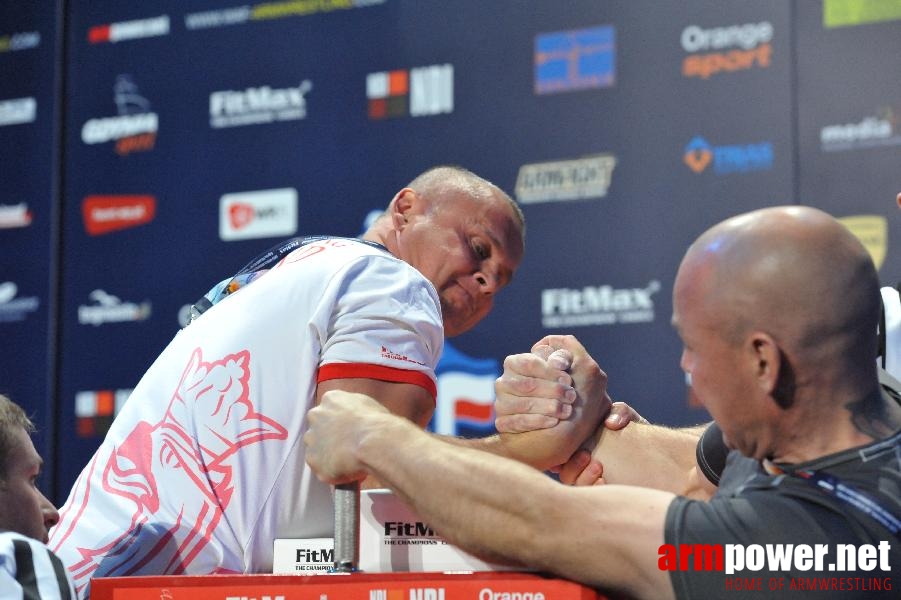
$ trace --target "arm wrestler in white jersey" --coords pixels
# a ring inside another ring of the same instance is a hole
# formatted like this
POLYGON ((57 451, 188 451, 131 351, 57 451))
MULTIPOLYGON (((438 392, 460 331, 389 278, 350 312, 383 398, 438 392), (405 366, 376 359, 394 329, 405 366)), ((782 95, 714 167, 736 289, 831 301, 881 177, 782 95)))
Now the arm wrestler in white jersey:
MULTIPOLYGON (((222 299, 176 335, 139 382, 99 448, 74 485, 49 542, 73 575, 79 595, 87 598, 91 577, 148 574, 197 574, 271 571, 273 538, 329 537, 333 532, 333 506, 330 487, 318 481, 307 466, 301 437, 307 426, 306 414, 328 390, 360 392, 380 399, 390 411, 425 427, 434 411, 436 391, 435 369, 445 338, 468 331, 490 312, 496 293, 510 282, 524 252, 524 221, 521 211, 503 190, 465 169, 439 166, 420 175, 395 195, 384 213, 360 239, 321 237, 302 242, 256 279, 222 299)), ((577 403, 568 435, 549 434, 542 444, 523 445, 515 435, 463 442, 543 468, 564 462, 595 426, 602 407, 597 403, 584 407, 577 403)))

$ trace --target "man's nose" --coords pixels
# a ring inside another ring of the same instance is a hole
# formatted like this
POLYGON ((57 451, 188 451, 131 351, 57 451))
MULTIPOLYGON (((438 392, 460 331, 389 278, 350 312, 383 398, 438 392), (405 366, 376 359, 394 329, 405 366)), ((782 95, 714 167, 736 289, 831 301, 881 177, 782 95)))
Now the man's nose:
POLYGON ((57 508, 44 496, 44 505, 42 509, 45 525, 48 530, 57 524, 60 518, 57 508))
POLYGON ((491 295, 495 294, 498 291, 497 278, 490 273, 483 270, 475 273, 475 278, 479 286, 479 292, 484 294, 491 295))

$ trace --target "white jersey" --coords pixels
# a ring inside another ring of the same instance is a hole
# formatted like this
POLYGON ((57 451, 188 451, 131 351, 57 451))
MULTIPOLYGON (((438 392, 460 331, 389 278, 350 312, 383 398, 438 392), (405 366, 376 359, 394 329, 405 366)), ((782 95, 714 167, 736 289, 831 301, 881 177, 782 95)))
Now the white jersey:
POLYGON ((901 380, 901 296, 898 289, 893 287, 882 287, 881 291, 883 311, 880 326, 880 355, 879 362, 882 367, 897 379, 901 380))
POLYGON ((75 598, 73 584, 61 562, 42 542, 11 531, 0 531, 0 600, 66 600, 75 598))
POLYGON ((327 238, 297 248, 253 283, 222 300, 177 334, 136 386, 99 449, 78 478, 51 534, 50 546, 67 565, 82 597, 90 577, 147 574, 196 574, 271 571, 273 538, 330 537, 333 533, 333 502, 330 487, 318 481, 305 462, 306 413, 314 405, 317 381, 359 377, 416 384, 436 395, 435 367, 442 351, 443 331, 438 296, 433 286, 414 268, 377 247, 349 239, 327 238))

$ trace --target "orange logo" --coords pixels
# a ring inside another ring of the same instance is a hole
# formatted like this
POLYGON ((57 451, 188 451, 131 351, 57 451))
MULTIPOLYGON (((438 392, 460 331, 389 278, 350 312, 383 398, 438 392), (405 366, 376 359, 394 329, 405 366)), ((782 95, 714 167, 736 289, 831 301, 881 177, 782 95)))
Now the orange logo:
POLYGON ((756 65, 761 68, 769 68, 772 51, 772 47, 768 42, 754 49, 748 50, 735 49, 728 52, 702 54, 689 56, 684 59, 682 69, 683 77, 698 77, 706 79, 716 74, 733 72, 750 69, 756 65))
POLYGON ((683 159, 686 165, 695 173, 699 173, 705 170, 712 160, 713 154, 707 142, 699 137, 695 137, 686 148, 683 159))

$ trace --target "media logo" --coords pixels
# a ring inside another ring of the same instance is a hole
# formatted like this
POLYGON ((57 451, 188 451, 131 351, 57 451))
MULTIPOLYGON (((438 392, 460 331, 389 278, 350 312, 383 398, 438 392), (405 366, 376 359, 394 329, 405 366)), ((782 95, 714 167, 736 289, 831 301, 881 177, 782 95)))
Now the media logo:
POLYGON ((33 216, 26 203, 22 202, 15 205, 0 205, 0 229, 19 228, 29 226, 32 222, 33 216))
POLYGON ((567 91, 609 87, 615 84, 616 41, 615 36, 615 29, 611 24, 578 30, 571 30, 540 34, 536 36, 534 57, 535 71, 535 94, 559 93, 567 91))
POLYGON ((298 201, 297 190, 292 188, 275 189, 226 194, 220 198, 219 225, 219 236, 222 241, 231 241, 293 235, 297 231, 298 221, 298 201))
POLYGON ((556 201, 567 201, 606 197, 612 178, 612 173, 617 161, 613 154, 597 154, 575 159, 523 165, 519 170, 515 188, 516 200, 522 204, 527 204, 556 201))
POLYGON ((41 39, 40 32, 36 31, 29 31, 0 36, 0 52, 13 52, 37 48, 40 44, 41 39))
POLYGON ((37 103, 35 97, 20 98, 0 101, 0 126, 4 126, 28 123, 36 121, 36 113, 37 103))
POLYGON ((82 205, 82 216, 86 232, 92 236, 97 236, 134 227, 148 223, 155 217, 156 201, 153 196, 145 195, 96 195, 86 197, 82 205))
POLYGON ((107 43, 115 43, 130 40, 168 35, 170 31, 170 20, 167 14, 156 17, 94 26, 88 30, 87 40, 92 44, 107 43))
POLYGON ((242 91, 226 90, 213 92, 210 96, 209 103, 210 124, 211 128, 223 128, 304 119, 307 115, 306 95, 313 87, 309 80, 304 80, 298 86, 276 89, 267 86, 248 88, 242 91))
POLYGON ((680 39, 684 51, 689 54, 682 62, 682 74, 686 77, 699 77, 705 80, 719 73, 729 73, 757 68, 767 68, 771 65, 773 26, 768 20, 763 22, 704 29, 697 25, 690 25, 683 30, 680 39))
POLYGON ((844 151, 896 145, 901 145, 901 120, 892 107, 882 107, 877 110, 875 115, 862 118, 859 122, 854 122, 843 124, 828 125, 820 129, 820 141, 821 149, 826 152, 844 151))
POLYGON ((152 310, 151 303, 146 300, 142 303, 124 302, 117 297, 109 294, 103 290, 97 289, 89 293, 89 301, 94 304, 80 305, 78 309, 78 322, 83 325, 90 325, 99 326, 106 323, 118 323, 143 321, 150 317, 152 310))
POLYGON ((887 253, 888 237, 888 220, 882 215, 852 215, 837 219, 853 233, 868 251, 877 269, 882 267, 887 253))
POLYGON ((368 115, 371 120, 379 120, 409 116, 418 117, 452 113, 454 108, 454 70, 451 64, 429 66, 372 73, 367 75, 366 88, 368 103, 368 115))
POLYGON ((105 435, 109 429, 115 416, 121 409, 133 390, 129 389, 81 391, 75 393, 75 404, 76 432, 79 437, 87 438, 105 435))
POLYGON ((645 288, 614 288, 610 285, 596 286, 587 286, 581 289, 557 288, 542 290, 542 325, 546 328, 573 327, 621 324, 648 323, 655 321, 655 308, 653 297, 661 288, 659 281, 651 280, 645 288))
POLYGON ((150 102, 138 92, 138 88, 129 75, 119 75, 114 84, 114 102, 117 106, 118 116, 89 119, 82 127, 81 136, 83 143, 90 145, 105 143, 112 141, 116 142, 115 149, 116 153, 123 156, 132 152, 152 150, 155 144, 158 128, 158 115, 150 110, 150 102))
POLYGON ((0 323, 9 322, 16 322, 23 321, 31 313, 35 312, 41 303, 38 297, 17 297, 18 291, 18 286, 12 281, 0 282, 0 323))
POLYGON ((712 165, 713 171, 717 174, 741 173, 772 169, 774 161, 774 151, 771 142, 761 142, 754 144, 712 146, 703 137, 695 136, 684 149, 683 162, 694 172, 700 174, 712 165))

